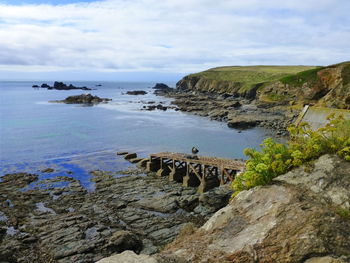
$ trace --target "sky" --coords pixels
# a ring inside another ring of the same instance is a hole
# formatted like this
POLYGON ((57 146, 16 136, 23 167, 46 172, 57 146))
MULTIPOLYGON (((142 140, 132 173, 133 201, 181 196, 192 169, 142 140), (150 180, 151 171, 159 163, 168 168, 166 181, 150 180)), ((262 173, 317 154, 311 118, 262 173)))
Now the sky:
POLYGON ((232 65, 327 65, 350 60, 350 0, 344 0, 202 0, 106 0, 94 1, 50 0, 44 1, 0 0, 0 80, 46 79, 51 80, 114 80, 131 81, 154 80, 175 81, 187 74, 205 70, 212 67, 232 65))

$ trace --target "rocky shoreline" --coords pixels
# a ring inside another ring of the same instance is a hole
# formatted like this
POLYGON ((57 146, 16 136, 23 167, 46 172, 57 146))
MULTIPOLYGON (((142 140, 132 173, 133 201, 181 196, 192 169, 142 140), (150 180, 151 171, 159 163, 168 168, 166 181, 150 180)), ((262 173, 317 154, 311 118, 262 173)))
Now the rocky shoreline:
POLYGON ((155 253, 175 238, 182 229, 192 225, 199 226, 215 212, 227 204, 232 192, 229 187, 218 187, 199 196, 196 188, 182 187, 179 183, 169 182, 167 178, 160 178, 153 175, 144 175, 141 170, 123 172, 130 175, 120 177, 121 172, 115 173, 99 171, 91 171, 92 181, 96 183, 94 192, 89 192, 82 186, 78 180, 64 176, 38 181, 39 175, 23 173, 9 174, 1 176, 0 195, 0 259, 4 262, 85 262, 95 262, 104 257, 127 250, 149 254, 155 253))
POLYGON ((172 104, 176 106, 176 110, 178 110, 192 114, 210 118, 210 119, 227 123, 228 127, 243 130, 259 126, 270 129, 278 136, 288 136, 287 127, 294 122, 299 113, 299 112, 289 107, 278 105, 259 102, 255 100, 235 95, 195 91, 179 89, 159 89, 156 94, 160 96, 164 96, 173 99, 172 104))
POLYGON ((257 262, 272 263, 350 263, 350 195, 349 191, 350 179, 350 163, 332 155, 324 155, 314 162, 312 166, 309 164, 298 168, 278 177, 269 185, 257 187, 241 192, 226 206, 218 211, 199 229, 188 228, 179 235, 176 240, 159 253, 151 256, 143 255, 137 255, 131 251, 125 251, 102 260, 97 263, 119 263, 132 262, 155 263, 200 263, 207 262, 228 263, 232 262, 239 263, 257 262))

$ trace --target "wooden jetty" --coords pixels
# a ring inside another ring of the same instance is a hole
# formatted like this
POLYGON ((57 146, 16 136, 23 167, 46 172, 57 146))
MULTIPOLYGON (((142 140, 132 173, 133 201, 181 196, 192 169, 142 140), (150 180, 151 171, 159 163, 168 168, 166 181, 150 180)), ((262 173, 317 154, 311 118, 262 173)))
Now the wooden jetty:
POLYGON ((162 153, 151 154, 150 159, 147 163, 146 168, 147 172, 156 172, 158 176, 168 176, 171 181, 181 182, 185 186, 198 186, 198 191, 203 192, 220 185, 233 181, 237 173, 243 171, 245 168, 245 162, 232 159, 225 159, 221 158, 191 155, 179 153, 165 152, 160 152, 162 153))

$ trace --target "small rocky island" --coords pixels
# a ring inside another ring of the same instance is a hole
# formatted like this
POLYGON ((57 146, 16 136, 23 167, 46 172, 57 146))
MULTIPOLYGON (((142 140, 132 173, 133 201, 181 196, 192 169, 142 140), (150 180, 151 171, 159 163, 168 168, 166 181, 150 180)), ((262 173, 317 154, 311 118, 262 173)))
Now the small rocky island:
POLYGON ((94 96, 90 94, 80 94, 82 95, 78 95, 70 96, 63 100, 54 101, 50 101, 56 103, 77 104, 83 104, 92 105, 100 103, 107 103, 107 102, 112 100, 113 99, 105 98, 101 98, 97 96, 94 96))
POLYGON ((40 87, 38 85, 34 85, 31 87, 36 88, 45 88, 49 90, 78 90, 76 89, 85 90, 93 90, 90 88, 85 87, 87 86, 79 87, 75 86, 71 84, 67 85, 65 83, 61 82, 59 82, 55 81, 53 86, 48 85, 47 83, 43 83, 40 87))

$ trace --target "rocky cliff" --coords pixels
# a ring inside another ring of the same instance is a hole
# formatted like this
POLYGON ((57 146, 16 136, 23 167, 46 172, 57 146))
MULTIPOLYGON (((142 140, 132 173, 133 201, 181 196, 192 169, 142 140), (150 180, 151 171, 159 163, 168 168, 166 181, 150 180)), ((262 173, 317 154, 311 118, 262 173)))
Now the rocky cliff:
MULTIPOLYGON (((350 262, 350 163, 340 159, 335 156, 325 155, 315 162, 313 167, 301 167, 277 178, 268 186, 258 187, 239 193, 228 205, 217 212, 199 229, 187 232, 179 237, 162 252, 151 257, 142 258, 143 262, 161 263, 218 262, 222 263, 229 262, 243 263, 252 262, 277 263, 295 262, 299 263, 341 263, 350 262)), ((135 262, 142 257, 130 252, 125 252, 100 262, 118 263, 123 262, 135 262)))
POLYGON ((342 63, 325 67, 279 66, 232 67, 225 67, 212 69, 199 73, 189 75, 185 77, 177 83, 178 90, 196 90, 205 92, 222 93, 226 93, 251 99, 257 99, 258 102, 276 104, 302 104, 306 103, 345 109, 350 109, 350 62, 342 63))

